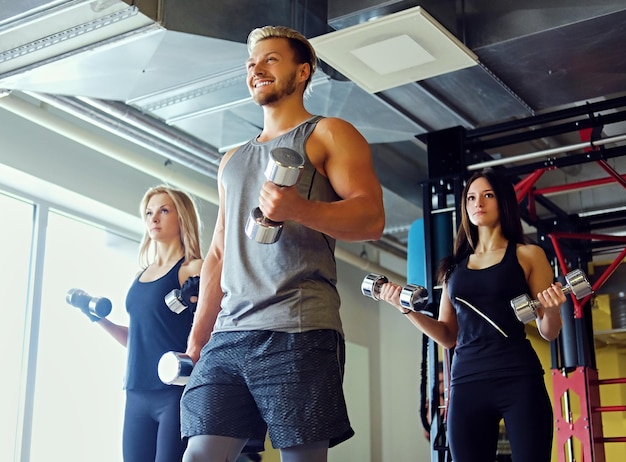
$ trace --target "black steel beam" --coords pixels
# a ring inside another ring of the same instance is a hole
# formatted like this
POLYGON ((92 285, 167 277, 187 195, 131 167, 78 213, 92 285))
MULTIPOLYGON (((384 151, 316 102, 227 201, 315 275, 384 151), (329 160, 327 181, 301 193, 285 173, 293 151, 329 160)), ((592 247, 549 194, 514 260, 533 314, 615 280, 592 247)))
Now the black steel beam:
POLYGON ((475 139, 530 127, 537 126, 557 121, 589 114, 595 112, 613 109, 626 106, 626 96, 597 102, 542 114, 528 117, 527 118, 510 121, 470 130, 467 131, 467 139, 470 144, 475 139))

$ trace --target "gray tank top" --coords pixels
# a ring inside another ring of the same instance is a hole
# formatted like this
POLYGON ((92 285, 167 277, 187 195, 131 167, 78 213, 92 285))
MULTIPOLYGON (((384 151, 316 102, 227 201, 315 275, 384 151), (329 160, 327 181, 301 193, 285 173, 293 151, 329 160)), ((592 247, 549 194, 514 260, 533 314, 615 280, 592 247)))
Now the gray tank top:
POLYGON ((248 238, 245 232, 245 224, 251 210, 257 207, 260 189, 266 180, 264 173, 272 149, 276 147, 288 147, 301 153, 305 159, 303 172, 297 184, 297 190, 301 196, 311 200, 330 202, 340 199, 328 180, 313 168, 305 151, 305 144, 321 117, 315 116, 275 139, 262 143, 252 140, 238 149, 224 166, 221 179, 225 194, 225 226, 224 257, 221 284, 224 295, 214 331, 259 330, 270 330, 295 333, 319 329, 334 329, 343 335, 339 313, 340 301, 336 286, 335 240, 327 235, 290 221, 285 222, 279 240, 272 244, 262 244, 248 238))

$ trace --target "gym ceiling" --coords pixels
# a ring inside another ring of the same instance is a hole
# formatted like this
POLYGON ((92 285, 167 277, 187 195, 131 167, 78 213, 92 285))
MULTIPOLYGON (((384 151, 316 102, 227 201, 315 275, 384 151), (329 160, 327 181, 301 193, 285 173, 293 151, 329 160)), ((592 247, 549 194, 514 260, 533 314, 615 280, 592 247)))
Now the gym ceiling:
MULTIPOLYGON (((626 52, 626 5, 623 0, 466 0, 386 1, 378 0, 262 1, 226 0, 33 0, 1 1, 0 13, 0 88, 5 98, 27 96, 119 132, 121 137, 134 138, 167 157, 214 178, 221 155, 228 149, 256 135, 262 124, 262 111, 250 101, 245 84, 246 36, 252 28, 269 24, 289 25, 320 42, 332 37, 330 51, 345 44, 353 29, 365 37, 358 46, 375 44, 398 35, 392 19, 419 6, 456 47, 472 58, 474 65, 372 91, 359 81, 364 74, 323 60, 306 104, 310 112, 346 118, 364 134, 371 146, 378 175, 384 187, 387 222, 385 234, 375 246, 405 258, 409 226, 423 215, 425 196, 445 193, 451 182, 490 162, 503 169, 518 183, 529 233, 561 231, 617 236, 617 240, 588 246, 593 255, 621 252, 626 222, 626 52)), ((408 35, 427 29, 418 21, 408 35)), ((389 67, 410 65, 396 59, 389 67)), ((419 45, 429 51, 428 37, 419 45)))

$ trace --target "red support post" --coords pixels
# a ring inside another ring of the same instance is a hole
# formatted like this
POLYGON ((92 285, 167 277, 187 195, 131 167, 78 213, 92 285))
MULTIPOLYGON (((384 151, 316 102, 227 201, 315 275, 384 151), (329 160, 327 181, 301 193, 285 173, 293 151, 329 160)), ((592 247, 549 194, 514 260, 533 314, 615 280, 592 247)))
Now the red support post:
POLYGON ((539 179, 547 169, 544 168, 536 170, 531 174, 526 177, 517 183, 514 187, 516 194, 518 203, 521 203, 525 196, 530 195, 530 191, 539 179))
POLYGON ((558 462, 567 462, 565 450, 565 446, 571 438, 581 442, 582 458, 583 462, 605 462, 604 439, 603 435, 601 414, 592 410, 600 408, 600 400, 597 371, 581 365, 568 375, 564 375, 558 370, 552 370, 556 432, 556 438, 558 462), (563 396, 568 399, 572 393, 579 397, 580 403, 580 416, 575 419, 571 416, 569 409, 565 409, 563 405, 563 396))

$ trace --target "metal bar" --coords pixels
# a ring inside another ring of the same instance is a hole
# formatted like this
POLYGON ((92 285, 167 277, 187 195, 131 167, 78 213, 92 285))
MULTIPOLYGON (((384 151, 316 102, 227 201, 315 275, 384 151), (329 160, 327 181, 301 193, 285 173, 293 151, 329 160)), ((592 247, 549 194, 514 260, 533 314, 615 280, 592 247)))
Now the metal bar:
POLYGON ((626 188, 626 180, 616 171, 604 160, 600 160, 596 162, 598 163, 598 165, 602 168, 610 175, 612 176, 617 183, 621 184, 622 187, 626 188))
MULTIPOLYGON (((620 236, 610 236, 575 233, 554 232, 547 235, 551 239, 561 266, 565 269, 565 261, 558 246, 558 238, 586 239, 595 238, 599 238, 603 240, 613 240, 622 242, 626 242, 626 237, 620 236)), ((596 292, 613 273, 626 257, 626 247, 601 275, 592 286, 593 291, 596 292)), ((590 299, 592 295, 589 295, 581 300, 573 299, 575 310, 574 317, 577 319, 582 317, 582 306, 590 299)))
POLYGON ((616 405, 612 406, 600 406, 592 408, 592 411, 599 412, 622 412, 626 411, 626 405, 616 405))
MULTIPOLYGON (((612 263, 595 282, 592 287, 594 291, 597 291, 604 283, 613 273, 622 262, 623 259, 626 258, 626 247, 612 263)), ((589 296, 584 299, 585 300, 591 296, 589 296)))
POLYGON ((578 106, 522 119, 510 121, 485 127, 468 130, 467 135, 468 139, 497 134, 518 129, 525 128, 574 117, 587 115, 592 112, 611 109, 626 105, 626 97, 623 96, 609 100, 601 101, 594 103, 587 104, 583 106, 578 106))
POLYGON ((626 244, 626 236, 607 235, 603 234, 585 233, 575 233, 554 231, 551 234, 558 238, 568 239, 581 239, 610 241, 625 242, 626 244))
POLYGON ((478 170, 484 168, 519 162, 544 157, 548 157, 555 154, 559 154, 581 149, 588 147, 593 148, 597 146, 608 144, 613 142, 617 142, 626 140, 626 135, 620 135, 612 137, 606 138, 595 141, 584 142, 571 145, 548 149, 530 153, 482 162, 467 166, 468 171, 478 170))
POLYGON ((508 166, 506 170, 507 176, 519 176, 533 171, 539 168, 543 168, 554 169, 594 162, 600 159, 609 159, 619 157, 626 155, 626 146, 622 144, 617 146, 594 151, 577 154, 570 154, 566 156, 552 157, 535 162, 527 163, 515 166, 508 166))
MULTIPOLYGON (((547 235, 551 240, 560 266, 563 274, 567 274, 569 271, 566 262, 565 258, 560 248, 556 234, 551 233, 547 235)), ((573 296, 572 299, 574 306, 574 319, 582 319, 583 316, 582 307, 584 304, 583 302, 578 300, 573 296)), ((585 301, 590 297, 588 296, 585 301)))
POLYGON ((528 193, 540 178, 547 169, 539 169, 534 172, 519 182, 515 187, 517 198, 519 204, 528 193))
MULTIPOLYGON (((606 177, 602 178, 572 183, 549 187, 535 189, 531 194, 538 195, 545 195, 556 194, 562 192, 567 192, 571 190, 577 190, 586 189, 598 186, 603 186, 614 182, 614 178, 606 177)), ((619 177, 621 180, 626 181, 626 174, 619 177)))
POLYGON ((471 153, 494 149, 504 146, 508 146, 549 137, 554 137, 561 134, 570 133, 584 129, 592 128, 623 122, 626 118, 626 111, 616 112, 602 115, 602 125, 592 118, 587 118, 555 125, 551 125, 544 127, 532 127, 528 130, 523 132, 505 135, 500 137, 481 140, 468 141, 466 144, 467 151, 471 153))
POLYGON ((17 97, 8 96, 0 99, 0 107, 56 133, 94 150, 131 167, 145 172, 161 180, 182 188, 211 203, 217 204, 219 200, 217 190, 209 186, 206 181, 202 182, 191 177, 187 174, 170 169, 161 164, 157 166, 154 162, 150 162, 146 157, 136 150, 132 150, 102 136, 87 130, 67 120, 17 97))
POLYGON ((626 436, 624 437, 605 437, 600 440, 604 442, 607 443, 622 442, 626 442, 626 436))
POLYGON ((49 208, 45 203, 35 208, 33 220, 31 247, 31 259, 29 267, 27 309, 24 331, 24 348, 19 401, 20 400, 17 431, 16 460, 30 460, 34 405, 35 385, 37 365, 39 334, 41 318, 41 307, 44 259, 46 247, 46 236, 48 221, 49 208))
POLYGON ((604 379, 598 380, 598 384, 600 385, 615 384, 622 384, 626 383, 626 377, 624 378, 604 379))
POLYGON ((99 128, 114 134, 156 153, 170 160, 215 179, 217 175, 220 156, 215 150, 210 148, 207 144, 184 137, 178 130, 160 123, 155 119, 147 117, 127 107, 121 107, 93 99, 68 97, 27 92, 30 96, 59 109, 99 128))
POLYGON ((99 41, 49 58, 43 59, 31 64, 2 73, 0 76, 3 80, 16 75, 27 73, 35 69, 43 67, 45 65, 53 63, 79 55, 90 52, 101 47, 112 45, 113 46, 142 35, 162 33, 163 31, 162 27, 155 23, 148 25, 99 41))

